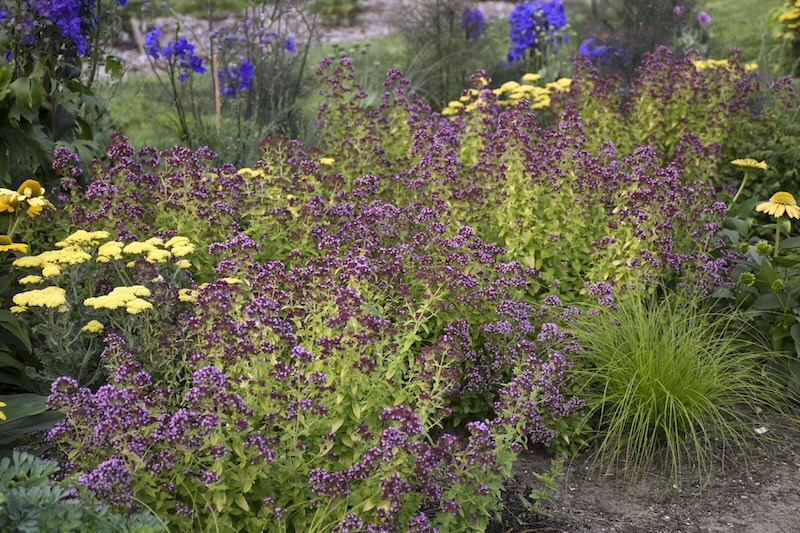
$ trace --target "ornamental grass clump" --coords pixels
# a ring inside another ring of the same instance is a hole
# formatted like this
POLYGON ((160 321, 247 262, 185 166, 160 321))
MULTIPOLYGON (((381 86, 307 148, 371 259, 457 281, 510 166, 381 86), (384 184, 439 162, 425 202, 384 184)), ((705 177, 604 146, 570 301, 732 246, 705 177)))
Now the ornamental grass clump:
POLYGON ((774 357, 759 344, 744 339, 742 325, 728 313, 720 316, 703 307, 698 299, 672 292, 659 300, 635 290, 618 298, 614 306, 601 308, 599 313, 580 315, 572 332, 585 351, 577 358, 574 372, 578 393, 585 402, 585 422, 593 431, 590 451, 597 467, 607 472, 622 472, 625 477, 638 477, 646 474, 655 463, 676 483, 689 470, 705 475, 714 465, 725 466, 725 459, 734 452, 745 452, 760 439, 752 429, 760 426, 758 413, 780 411, 783 399, 777 385, 763 371, 765 359, 774 357))

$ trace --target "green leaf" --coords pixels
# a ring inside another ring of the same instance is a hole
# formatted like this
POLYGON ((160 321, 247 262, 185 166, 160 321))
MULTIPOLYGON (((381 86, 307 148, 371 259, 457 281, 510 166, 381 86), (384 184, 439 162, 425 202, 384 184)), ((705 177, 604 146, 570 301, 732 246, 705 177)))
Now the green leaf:
POLYGON ((243 494, 237 494, 235 498, 235 501, 236 505, 246 512, 249 512, 250 508, 248 503, 243 494))
POLYGON ((800 357, 800 323, 795 323, 790 329, 791 336, 794 341, 794 345, 795 353, 800 357))
POLYGON ((763 294, 756 299, 750 307, 756 310, 775 310, 782 309, 783 307, 779 298, 774 294, 763 294))
POLYGON ((796 237, 791 237, 784 240, 780 241, 779 245, 779 249, 784 250, 782 249, 787 249, 796 248, 800 247, 800 236, 794 236, 796 237))
POLYGON ((21 341, 21 342, 29 352, 32 351, 32 346, 25 323, 20 319, 9 311, 4 309, 0 309, 0 326, 8 331, 21 341))
POLYGON ((48 411, 32 416, 15 420, 12 422, 6 422, 0 423, 0 445, 7 445, 30 433, 49 429, 62 419, 64 415, 62 413, 53 411, 48 411))
POLYGON ((0 422, 0 426, 4 426, 10 422, 19 419, 35 415, 47 411, 49 408, 46 403, 47 397, 41 395, 26 393, 12 395, 0 396, 0 402, 6 403, 5 407, 1 407, 0 410, 4 412, 7 418, 6 422, 0 422))

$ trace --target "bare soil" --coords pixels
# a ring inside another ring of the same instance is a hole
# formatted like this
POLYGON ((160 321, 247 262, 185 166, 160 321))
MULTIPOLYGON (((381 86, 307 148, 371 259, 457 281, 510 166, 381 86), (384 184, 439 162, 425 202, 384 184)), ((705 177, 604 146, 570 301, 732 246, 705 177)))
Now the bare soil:
POLYGON ((800 450, 798 432, 775 422, 763 436, 753 432, 751 451, 746 454, 740 451, 729 455, 725 461, 703 476, 695 472, 683 472, 679 486, 655 470, 637 481, 625 480, 622 475, 607 475, 592 466, 588 453, 565 462, 563 476, 540 507, 548 516, 532 513, 519 497, 529 498, 532 490, 541 487, 534 474, 548 469, 552 458, 543 450, 527 451, 520 456, 514 468, 514 480, 507 485, 502 522, 491 524, 490 533, 555 532, 618 532, 623 533, 710 532, 783 533, 800 532, 800 450))

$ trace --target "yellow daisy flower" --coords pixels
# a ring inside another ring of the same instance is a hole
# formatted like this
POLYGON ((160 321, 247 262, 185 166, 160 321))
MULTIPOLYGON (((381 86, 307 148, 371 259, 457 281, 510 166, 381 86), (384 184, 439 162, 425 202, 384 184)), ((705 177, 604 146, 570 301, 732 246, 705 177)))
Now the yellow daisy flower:
POLYGON ((800 219, 800 209, 797 205, 794 196, 787 192, 781 191, 776 193, 766 202, 762 202, 756 206, 756 211, 766 213, 776 218, 780 218, 785 213, 792 218, 800 219))
POLYGON ((737 166, 745 168, 753 168, 757 169, 766 170, 767 168, 765 161, 758 162, 754 159, 750 158, 745 158, 743 159, 736 159, 730 162, 737 166))
POLYGON ((39 197, 44 195, 44 190, 41 185, 38 181, 32 179, 28 179, 21 184, 17 190, 18 194, 22 195, 28 198, 32 198, 39 197))
POLYGON ((13 251, 18 251, 23 253, 27 253, 28 249, 27 244, 21 243, 13 243, 12 239, 5 235, 0 235, 0 252, 13 251))

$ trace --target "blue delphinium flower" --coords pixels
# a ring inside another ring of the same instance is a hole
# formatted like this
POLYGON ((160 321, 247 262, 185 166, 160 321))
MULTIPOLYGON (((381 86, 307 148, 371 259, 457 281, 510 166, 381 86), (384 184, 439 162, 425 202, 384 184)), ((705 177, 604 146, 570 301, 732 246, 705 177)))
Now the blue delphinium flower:
POLYGON ((158 59, 160 55, 160 48, 159 44, 160 34, 160 29, 157 27, 153 27, 151 31, 150 31, 145 34, 144 42, 146 50, 146 54, 154 59, 158 59))
POLYGON ((72 41, 76 48, 78 54, 83 55, 87 52, 88 42, 82 31, 82 22, 81 18, 82 4, 81 0, 40 0, 32 4, 35 14, 43 19, 51 22, 56 26, 63 37, 72 41))
POLYGON ((234 98, 238 95, 239 91, 246 90, 250 90, 254 69, 253 65, 248 60, 243 60, 238 67, 223 67, 219 70, 218 75, 220 86, 220 94, 228 98, 234 98))
POLYGON ((535 49, 544 45, 548 41, 553 44, 566 40, 565 36, 557 35, 558 31, 566 26, 567 18, 560 0, 551 0, 549 1, 535 1, 516 5, 509 17, 510 26, 509 35, 511 46, 507 58, 509 62, 522 59, 528 49, 535 49))
POLYGON ((592 38, 584 40, 580 45, 577 53, 591 59, 594 64, 598 63, 603 66, 609 66, 616 61, 625 61, 626 57, 624 50, 617 46, 613 45, 607 45, 599 43, 592 38))
POLYGON ((158 43, 160 32, 159 28, 155 27, 145 35, 145 45, 147 55, 155 59, 162 57, 168 62, 177 61, 177 65, 181 70, 178 80, 182 82, 189 78, 190 72, 203 74, 206 70, 203 64, 203 59, 194 54, 194 45, 188 42, 186 38, 180 38, 176 41, 170 41, 165 47, 161 48, 158 43))
POLYGON ((462 12, 461 23, 461 29, 465 32, 465 36, 468 41, 475 41, 484 33, 486 26, 485 18, 483 12, 478 8, 472 8, 468 7, 462 12))
POLYGON ((292 53, 296 52, 295 42, 295 38, 293 34, 290 34, 286 37, 285 42, 284 49, 288 52, 292 53))

